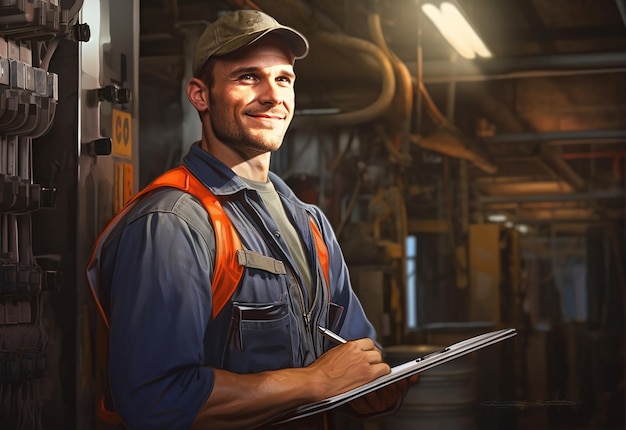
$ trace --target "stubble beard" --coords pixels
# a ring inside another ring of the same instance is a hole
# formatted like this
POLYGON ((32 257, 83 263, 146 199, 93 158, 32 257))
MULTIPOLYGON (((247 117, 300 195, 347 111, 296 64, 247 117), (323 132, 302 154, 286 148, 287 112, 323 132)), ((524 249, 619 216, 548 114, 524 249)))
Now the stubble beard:
POLYGON ((218 110, 211 99, 212 113, 209 117, 214 135, 219 141, 230 147, 245 158, 252 157, 265 153, 274 151, 281 147, 286 130, 281 133, 273 129, 264 132, 262 129, 257 129, 257 133, 253 133, 242 124, 233 119, 229 119, 228 116, 218 110))

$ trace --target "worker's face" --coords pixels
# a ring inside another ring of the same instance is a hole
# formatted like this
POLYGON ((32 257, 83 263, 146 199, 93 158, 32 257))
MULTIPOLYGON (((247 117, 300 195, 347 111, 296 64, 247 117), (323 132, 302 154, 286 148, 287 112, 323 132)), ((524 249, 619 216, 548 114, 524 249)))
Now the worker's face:
POLYGON ((209 91, 209 109, 210 131, 218 140, 245 156, 251 156, 279 149, 293 115, 295 97, 294 90, 295 75, 293 69, 293 56, 280 37, 268 36, 231 56, 221 58, 214 64, 212 85, 209 91))

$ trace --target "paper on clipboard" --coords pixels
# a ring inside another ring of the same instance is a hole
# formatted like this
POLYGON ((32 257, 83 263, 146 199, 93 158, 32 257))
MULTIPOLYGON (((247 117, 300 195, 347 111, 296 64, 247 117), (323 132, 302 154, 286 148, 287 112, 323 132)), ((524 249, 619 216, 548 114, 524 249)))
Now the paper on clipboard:
POLYGON ((516 335, 516 329, 508 328, 487 333, 464 340, 437 351, 430 353, 425 356, 416 358, 399 365, 393 367, 390 373, 349 391, 317 402, 301 406, 289 412, 280 418, 274 425, 278 425, 332 409, 342 405, 354 399, 386 386, 402 379, 457 358, 516 335))

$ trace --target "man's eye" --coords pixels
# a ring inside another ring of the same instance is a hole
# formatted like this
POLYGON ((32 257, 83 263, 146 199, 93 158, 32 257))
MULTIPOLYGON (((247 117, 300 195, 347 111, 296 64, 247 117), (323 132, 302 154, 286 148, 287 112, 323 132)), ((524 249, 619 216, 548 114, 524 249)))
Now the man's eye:
POLYGON ((239 80, 246 81, 254 80, 255 78, 256 77, 252 74, 244 74, 239 77, 239 80))
POLYGON ((277 78, 277 81, 284 83, 289 84, 293 81, 292 80, 290 77, 284 76, 285 77, 281 77, 277 78))

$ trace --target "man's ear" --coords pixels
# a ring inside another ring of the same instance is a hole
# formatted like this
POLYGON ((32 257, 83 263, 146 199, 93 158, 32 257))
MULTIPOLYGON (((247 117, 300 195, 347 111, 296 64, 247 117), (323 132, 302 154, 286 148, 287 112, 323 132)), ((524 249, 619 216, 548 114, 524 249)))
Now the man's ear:
POLYGON ((205 83, 199 79, 194 77, 195 78, 191 78, 187 85, 186 89, 188 98, 192 105, 201 113, 209 109, 208 94, 208 89, 205 83))

